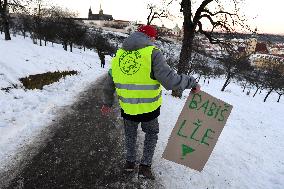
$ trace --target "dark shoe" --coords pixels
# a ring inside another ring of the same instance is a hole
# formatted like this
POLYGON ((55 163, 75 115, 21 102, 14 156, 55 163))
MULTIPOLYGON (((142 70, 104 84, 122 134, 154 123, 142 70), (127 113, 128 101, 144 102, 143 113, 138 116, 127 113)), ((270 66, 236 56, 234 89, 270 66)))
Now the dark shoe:
POLYGON ((135 168, 135 162, 131 162, 127 161, 126 162, 124 166, 124 171, 127 172, 133 172, 135 168))
POLYGON ((155 180, 155 178, 151 170, 151 166, 143 165, 141 163, 139 167, 138 178, 143 178, 153 180, 155 180))

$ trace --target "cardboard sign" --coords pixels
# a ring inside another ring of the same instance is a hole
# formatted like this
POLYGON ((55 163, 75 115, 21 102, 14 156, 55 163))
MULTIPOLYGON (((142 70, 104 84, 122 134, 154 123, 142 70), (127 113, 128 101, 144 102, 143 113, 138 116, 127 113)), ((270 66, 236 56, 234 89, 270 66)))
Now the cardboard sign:
POLYGON ((226 103, 202 91, 196 94, 190 93, 185 104, 181 113, 172 132, 165 150, 162 157, 165 159, 181 164, 196 170, 201 171, 204 167, 217 141, 233 107, 226 103))

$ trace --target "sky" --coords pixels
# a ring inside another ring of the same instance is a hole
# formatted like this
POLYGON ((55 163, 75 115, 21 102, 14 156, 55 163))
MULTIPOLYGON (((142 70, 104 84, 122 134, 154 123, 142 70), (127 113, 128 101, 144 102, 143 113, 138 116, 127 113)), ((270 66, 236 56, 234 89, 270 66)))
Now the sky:
MULTIPOLYGON (((147 4, 149 2, 156 2, 158 1, 142 0, 137 1, 131 0, 66 0, 51 0, 56 4, 67 8, 78 13, 79 17, 87 17, 90 6, 92 7, 92 11, 97 14, 99 11, 100 3, 105 14, 109 14, 113 15, 114 19, 121 20, 139 21, 145 23, 148 15, 147 4)), ((284 25, 283 21, 284 13, 283 9, 284 5, 284 0, 242 0, 245 2, 240 6, 241 10, 248 20, 249 26, 250 24, 252 29, 257 28, 259 33, 265 33, 284 34, 284 25)), ((182 24, 182 19, 177 18, 172 21, 164 21, 163 24, 169 28, 173 28, 177 23, 181 28, 182 24)), ((179 12, 179 8, 178 4, 170 11, 174 14, 176 14, 179 12)), ((155 24, 161 25, 159 22, 155 24)), ((196 1, 200 3, 200 0, 196 1)))

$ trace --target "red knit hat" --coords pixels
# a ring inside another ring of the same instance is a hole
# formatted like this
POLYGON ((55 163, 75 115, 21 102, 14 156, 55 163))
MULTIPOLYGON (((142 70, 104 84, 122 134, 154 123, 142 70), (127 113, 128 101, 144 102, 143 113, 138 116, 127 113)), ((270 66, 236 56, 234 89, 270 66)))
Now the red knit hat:
POLYGON ((150 25, 143 25, 139 27, 138 30, 138 31, 143 33, 149 36, 149 37, 153 37, 156 38, 157 36, 157 30, 155 29, 156 28, 150 25))

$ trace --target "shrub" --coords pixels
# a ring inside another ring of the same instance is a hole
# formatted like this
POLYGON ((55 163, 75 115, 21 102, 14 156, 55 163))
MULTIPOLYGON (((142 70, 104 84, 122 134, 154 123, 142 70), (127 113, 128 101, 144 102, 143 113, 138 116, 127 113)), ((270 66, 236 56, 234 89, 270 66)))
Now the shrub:
POLYGON ((26 89, 43 89, 43 86, 51 84, 58 81, 62 78, 64 78, 68 75, 75 75, 79 73, 76 71, 63 71, 61 72, 57 71, 55 72, 49 72, 41 74, 31 75, 27 77, 19 79, 23 85, 26 89))

